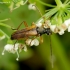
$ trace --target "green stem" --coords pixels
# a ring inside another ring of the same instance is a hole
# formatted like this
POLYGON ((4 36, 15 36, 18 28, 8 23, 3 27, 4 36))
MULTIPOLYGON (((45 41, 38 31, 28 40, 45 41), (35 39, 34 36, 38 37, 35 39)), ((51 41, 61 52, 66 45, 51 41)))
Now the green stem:
POLYGON ((56 3, 59 8, 60 6, 61 8, 62 4, 61 0, 55 0, 56 3))
POLYGON ((57 12, 58 9, 56 8, 51 9, 47 14, 46 12, 45 16, 44 14, 43 17, 40 18, 36 23, 37 24, 41 19, 42 21, 44 16, 46 18, 46 19, 50 18, 53 14, 57 12))
POLYGON ((53 35, 52 36, 52 44, 55 56, 57 56, 55 57, 59 59, 56 59, 60 62, 58 62, 60 67, 62 67, 62 70, 70 70, 69 62, 65 51, 64 48, 64 47, 60 41, 58 37, 59 36, 53 35))
POLYGON ((0 22, 4 22, 10 19, 8 18, 9 19, 0 20, 0 22))
POLYGON ((8 25, 3 23, 0 23, 0 25, 8 28, 10 28, 12 27, 8 25))
POLYGON ((56 7, 53 5, 45 3, 40 0, 35 0, 38 2, 41 4, 42 4, 49 7, 56 7))
POLYGON ((68 3, 69 1, 70 0, 65 0, 64 4, 68 3))
POLYGON ((10 39, 10 38, 5 32, 0 29, 0 31, 8 38, 6 39, 10 39))

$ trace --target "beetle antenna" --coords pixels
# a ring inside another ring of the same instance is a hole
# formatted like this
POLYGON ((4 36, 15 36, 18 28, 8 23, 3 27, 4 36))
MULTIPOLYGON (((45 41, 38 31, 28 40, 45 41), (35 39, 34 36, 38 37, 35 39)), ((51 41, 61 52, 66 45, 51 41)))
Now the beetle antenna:
POLYGON ((51 42, 51 35, 49 35, 50 43, 50 53, 51 59, 52 69, 53 67, 53 54, 51 42))

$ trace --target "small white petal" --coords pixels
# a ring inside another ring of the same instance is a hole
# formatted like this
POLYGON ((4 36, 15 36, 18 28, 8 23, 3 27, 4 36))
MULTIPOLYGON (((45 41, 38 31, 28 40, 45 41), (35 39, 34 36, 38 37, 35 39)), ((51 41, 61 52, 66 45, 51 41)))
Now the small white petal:
POLYGON ((64 33, 64 30, 62 28, 58 33, 61 35, 65 34, 64 33))
POLYGON ((37 23, 36 25, 37 27, 41 27, 42 25, 42 23, 37 23))
POLYGON ((64 29, 64 32, 68 27, 63 23, 61 26, 62 29, 64 29))
POLYGON ((19 58, 19 54, 17 50, 17 57, 16 59, 18 62, 19 58))
POLYGON ((43 19, 40 19, 36 25, 37 27, 41 27, 42 25, 43 19))
POLYGON ((4 52, 2 52, 2 55, 4 55, 4 52))
POLYGON ((70 25, 68 28, 68 32, 70 32, 70 25))
POLYGON ((37 46, 39 45, 39 41, 36 39, 34 39, 34 45, 37 46))
POLYGON ((5 49, 2 51, 2 55, 4 55, 5 49))
POLYGON ((33 45, 38 46, 39 45, 39 41, 37 39, 33 39, 35 40, 32 40, 31 45, 32 47, 33 45))
POLYGON ((13 46, 15 45, 10 44, 6 44, 8 45, 5 45, 4 49, 7 51, 13 49, 13 46))
POLYGON ((18 43, 16 43, 14 47, 16 48, 13 49, 18 50, 18 47, 21 45, 18 43))
POLYGON ((36 6, 35 8, 34 4, 29 4, 28 8, 31 10, 36 10, 36 6))
POLYGON ((67 26, 69 26, 70 22, 70 19, 67 20, 63 23, 67 26))
POLYGON ((30 44, 32 40, 33 39, 27 39, 26 42, 27 45, 31 45, 30 44))
POLYGON ((24 43, 23 48, 25 49, 22 49, 26 52, 27 51, 27 47, 24 43))
POLYGON ((34 40, 32 40, 30 46, 33 46, 34 44, 34 40))
POLYGON ((24 47, 24 51, 27 52, 27 47, 24 47))
POLYGON ((50 28, 52 31, 53 33, 55 31, 56 25, 51 25, 50 28))
POLYGON ((18 60, 20 59, 16 58, 17 61, 20 61, 18 60))

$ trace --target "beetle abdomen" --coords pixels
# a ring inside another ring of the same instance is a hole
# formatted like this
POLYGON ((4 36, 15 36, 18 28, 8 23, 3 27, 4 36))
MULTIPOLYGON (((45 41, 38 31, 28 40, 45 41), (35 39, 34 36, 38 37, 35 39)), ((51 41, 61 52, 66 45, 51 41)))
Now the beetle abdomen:
POLYGON ((14 32, 11 36, 11 40, 16 40, 24 38, 27 38, 31 36, 36 36, 37 34, 37 33, 36 29, 31 29, 33 30, 23 31, 22 32, 18 31, 14 32))

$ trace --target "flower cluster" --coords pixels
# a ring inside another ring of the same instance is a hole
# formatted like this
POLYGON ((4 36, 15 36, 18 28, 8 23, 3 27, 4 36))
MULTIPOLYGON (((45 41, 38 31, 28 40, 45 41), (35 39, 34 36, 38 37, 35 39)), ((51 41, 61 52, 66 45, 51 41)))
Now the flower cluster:
POLYGON ((15 43, 17 44, 12 45, 14 44, 9 44, 5 45, 4 49, 2 53, 3 56, 4 54, 4 52, 7 51, 14 54, 17 53, 17 58, 16 59, 18 62, 19 58, 19 54, 22 50, 23 49, 25 51, 27 51, 27 48, 25 44, 21 45, 23 44, 15 43))
POLYGON ((68 29, 68 32, 70 32, 70 19, 66 20, 65 19, 64 23, 63 23, 59 25, 51 25, 50 28, 52 31, 52 32, 57 33, 61 34, 60 35, 64 34, 64 31, 68 29))
POLYGON ((19 58, 19 54, 23 49, 26 53, 27 49, 27 45, 30 46, 38 46, 39 45, 39 41, 36 39, 31 40, 33 39, 27 39, 26 42, 26 44, 23 44, 17 43, 13 45, 14 44, 9 44, 5 45, 4 49, 2 53, 3 56, 4 54, 4 52, 7 51, 14 54, 17 53, 17 58, 16 59, 18 62, 19 58))
POLYGON ((36 26, 41 27, 42 25, 42 23, 44 28, 50 28, 53 33, 58 33, 59 35, 63 35, 65 30, 66 31, 68 29, 68 32, 70 32, 70 19, 68 19, 64 21, 65 22, 59 25, 58 24, 52 24, 50 20, 47 20, 43 22, 43 19, 41 19, 40 21, 38 21, 38 23, 36 24, 36 26), (44 23, 44 24, 43 23, 44 23))

